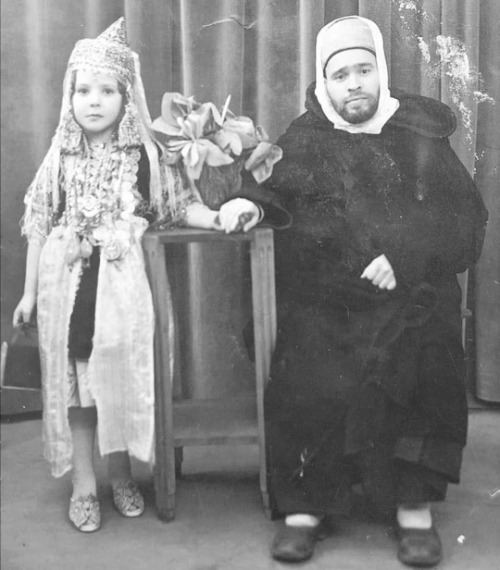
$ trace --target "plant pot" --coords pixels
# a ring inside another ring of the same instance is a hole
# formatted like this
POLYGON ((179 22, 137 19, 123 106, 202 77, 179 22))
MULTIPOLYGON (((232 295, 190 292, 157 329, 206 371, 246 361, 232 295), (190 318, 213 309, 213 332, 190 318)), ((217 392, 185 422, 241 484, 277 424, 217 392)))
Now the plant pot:
POLYGON ((216 167, 212 166, 204 165, 199 179, 194 181, 204 203, 210 208, 216 210, 233 195, 239 191, 242 183, 241 172, 245 159, 240 157, 230 164, 216 167))

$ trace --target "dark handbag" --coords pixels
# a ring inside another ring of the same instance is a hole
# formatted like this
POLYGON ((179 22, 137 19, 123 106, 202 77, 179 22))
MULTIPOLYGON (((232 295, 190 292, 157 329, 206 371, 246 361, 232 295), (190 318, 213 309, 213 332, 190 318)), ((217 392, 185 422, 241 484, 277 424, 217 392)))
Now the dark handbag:
POLYGON ((2 346, 2 385, 8 388, 41 389, 41 375, 40 358, 38 344, 38 333, 36 325, 26 323, 15 328, 11 338, 7 345, 2 346))

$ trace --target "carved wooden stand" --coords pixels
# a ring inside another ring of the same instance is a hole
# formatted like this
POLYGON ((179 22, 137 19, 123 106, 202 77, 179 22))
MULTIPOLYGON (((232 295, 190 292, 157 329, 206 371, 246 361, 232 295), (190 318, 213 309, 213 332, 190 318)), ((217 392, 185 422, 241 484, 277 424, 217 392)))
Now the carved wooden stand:
POLYGON ((152 291, 156 322, 155 337, 155 388, 156 462, 154 474, 158 517, 164 521, 173 520, 175 513, 176 467, 179 473, 183 445, 258 443, 260 452, 260 486, 266 515, 271 518, 271 508, 267 484, 266 447, 264 427, 264 388, 269 377, 270 365, 276 337, 276 322, 273 231, 268 228, 257 228, 246 233, 228 234, 213 231, 182 229, 146 232, 143 241, 147 270, 152 291), (167 271, 170 244, 235 241, 249 242, 250 249, 255 350, 256 393, 251 397, 244 396, 227 399, 191 400, 178 400, 173 398, 173 380, 170 368, 171 347, 168 340, 174 317, 165 301, 165 292, 169 287, 167 271))

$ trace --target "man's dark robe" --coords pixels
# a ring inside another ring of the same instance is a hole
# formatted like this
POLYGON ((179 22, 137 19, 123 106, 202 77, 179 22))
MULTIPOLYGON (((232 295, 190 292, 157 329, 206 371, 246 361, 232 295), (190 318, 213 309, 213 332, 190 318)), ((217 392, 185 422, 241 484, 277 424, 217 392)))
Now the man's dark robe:
POLYGON ((393 90, 401 105, 379 134, 353 134, 333 128, 315 98, 313 85, 308 89, 307 112, 292 123, 277 144, 283 148, 284 158, 276 164, 268 186, 293 216, 292 228, 276 233, 275 242, 278 313, 278 337, 266 399, 266 416, 270 454, 270 480, 278 512, 340 513, 348 509, 349 488, 354 481, 362 481, 367 497, 384 512, 398 502, 415 502, 444 499, 447 482, 458 482, 463 448, 466 442, 467 418, 461 338, 461 293, 456 276, 477 261, 482 246, 487 213, 470 176, 453 151, 447 138, 455 129, 456 121, 451 109, 438 101, 393 90), (397 286, 393 291, 381 290, 360 276, 369 263, 384 253, 394 270, 397 286))

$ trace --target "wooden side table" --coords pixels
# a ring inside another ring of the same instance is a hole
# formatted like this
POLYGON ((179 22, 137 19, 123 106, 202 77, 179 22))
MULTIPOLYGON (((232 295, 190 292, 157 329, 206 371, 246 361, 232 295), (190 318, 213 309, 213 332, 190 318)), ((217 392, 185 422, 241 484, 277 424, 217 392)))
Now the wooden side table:
POLYGON ((258 443, 260 455, 260 486, 265 512, 270 518, 271 508, 267 484, 266 447, 264 427, 264 388, 269 376, 271 360, 276 338, 276 321, 273 230, 269 228, 255 228, 246 233, 226 234, 221 232, 189 229, 180 229, 146 232, 143 239, 146 265, 152 291, 156 322, 155 337, 155 391, 156 463, 154 473, 157 512, 160 519, 164 521, 173 520, 175 513, 176 469, 176 450, 188 445, 250 443, 258 443), (223 399, 191 400, 173 400, 173 376, 170 365, 172 348, 168 340, 174 317, 165 298, 165 291, 169 289, 168 270, 169 244, 183 244, 224 241, 249 242, 250 249, 253 316, 254 324, 256 395, 234 397, 223 399))

